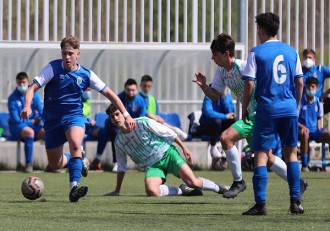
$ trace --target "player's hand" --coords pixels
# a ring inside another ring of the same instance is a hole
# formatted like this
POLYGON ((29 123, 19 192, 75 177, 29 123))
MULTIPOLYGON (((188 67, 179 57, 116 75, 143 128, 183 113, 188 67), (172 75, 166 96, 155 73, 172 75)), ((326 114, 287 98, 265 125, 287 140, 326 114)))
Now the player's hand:
POLYGON ((128 127, 131 133, 135 127, 136 124, 134 119, 133 119, 130 115, 125 118, 125 123, 128 127))
POLYGON ((192 81, 194 82, 200 86, 201 87, 206 85, 206 77, 203 73, 199 72, 197 73, 195 73, 196 78, 197 79, 192 81))
POLYGON ((29 107, 24 107, 20 113, 20 117, 24 120, 28 120, 30 115, 32 112, 31 108, 29 107))
POLYGON ((36 118, 34 119, 33 120, 33 124, 36 125, 40 124, 41 120, 40 118, 36 118))
POLYGON ((192 154, 189 149, 184 149, 183 152, 184 156, 185 155, 187 163, 190 164, 194 163, 193 162, 193 159, 192 154))
POLYGON ((96 122, 94 119, 91 119, 90 124, 91 126, 95 126, 96 122))
POLYGON ((227 119, 234 119, 235 117, 235 113, 230 113, 226 114, 227 119))
POLYGON ((119 192, 114 191, 103 195, 104 196, 119 196, 120 195, 119 192))
POLYGON ((244 123, 248 125, 249 124, 248 120, 249 122, 249 115, 248 111, 245 111, 242 116, 242 119, 244 123))

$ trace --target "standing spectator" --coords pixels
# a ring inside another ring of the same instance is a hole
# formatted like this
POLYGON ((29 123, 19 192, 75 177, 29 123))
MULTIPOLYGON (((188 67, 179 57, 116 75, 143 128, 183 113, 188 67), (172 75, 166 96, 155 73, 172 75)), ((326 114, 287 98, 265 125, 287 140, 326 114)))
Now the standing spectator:
POLYGON ((330 89, 327 91, 323 93, 325 80, 330 77, 330 68, 320 65, 315 64, 316 59, 315 54, 316 56, 315 50, 307 48, 309 49, 304 49, 303 54, 303 58, 304 60, 302 68, 304 80, 305 84, 308 77, 314 77, 318 79, 318 89, 316 93, 316 97, 320 98, 320 102, 324 102, 324 112, 325 114, 330 112, 330 99, 328 96, 330 92, 330 89))
POLYGON ((189 164, 192 164, 192 154, 173 130, 152 119, 144 117, 135 119, 137 125, 132 132, 128 128, 124 123, 124 118, 122 113, 112 104, 108 107, 107 112, 113 124, 119 128, 119 132, 116 138, 115 142, 118 158, 118 168, 116 188, 113 192, 106 194, 106 196, 120 196, 121 187, 127 168, 127 157, 129 156, 141 169, 146 169, 145 180, 145 188, 147 196, 174 196, 183 195, 190 196, 202 195, 202 190, 212 191, 216 193, 223 194, 229 187, 214 182, 204 178, 197 178, 180 154, 172 142, 177 143, 180 147, 189 164), (168 173, 172 173, 175 176, 182 179, 185 183, 178 187, 164 185, 168 173))
POLYGON ((313 77, 306 78, 305 87, 305 93, 304 93, 301 101, 299 117, 299 135, 301 142, 300 146, 302 167, 300 171, 309 171, 309 155, 308 148, 310 139, 318 142, 323 142, 330 143, 330 132, 325 129, 321 127, 321 120, 323 116, 323 106, 320 102, 318 97, 316 96, 318 88, 318 79, 313 77))
POLYGON ((95 159, 94 159, 90 165, 90 170, 101 170, 101 161, 102 155, 104 151, 108 141, 108 134, 105 128, 97 126, 96 121, 92 118, 91 117, 91 105, 90 101, 91 93, 91 88, 87 88, 83 93, 82 95, 83 109, 83 113, 85 117, 87 120, 85 134, 86 134, 97 139, 97 151, 95 159))
POLYGON ((52 169, 56 170, 67 166, 69 171, 70 192, 69 197, 69 202, 76 202, 87 194, 88 189, 88 185, 79 186, 83 166, 82 159, 81 145, 85 132, 85 118, 83 114, 82 97, 83 91, 90 87, 99 92, 119 107, 119 109, 123 114, 128 127, 132 130, 135 126, 135 122, 131 117, 115 93, 92 71, 84 67, 77 62, 80 55, 80 41, 75 37, 70 35, 64 38, 60 43, 62 59, 55 60, 48 63, 34 79, 33 83, 28 89, 25 95, 24 107, 20 115, 24 120, 30 117, 33 96, 36 91, 45 85, 44 96, 44 102, 45 106, 43 115, 45 132, 45 141, 47 156, 52 169), (69 143, 70 154, 63 153, 63 145, 68 141, 69 143))
POLYGON ((12 135, 14 139, 18 140, 22 140, 24 142, 25 162, 25 172, 30 173, 33 171, 33 158, 34 142, 35 140, 44 139, 45 136, 45 132, 43 128, 42 114, 43 108, 43 104, 38 93, 36 92, 32 95, 31 112, 27 120, 22 120, 20 117, 20 113, 24 106, 24 95, 27 90, 29 86, 29 79, 27 73, 23 72, 19 72, 16 77, 16 84, 17 86, 13 92, 8 98, 9 122, 9 128, 12 135))
POLYGON ((250 209, 242 214, 245 215, 266 215, 266 190, 268 178, 268 174, 266 164, 273 150, 276 146, 280 137, 284 158, 287 164, 287 175, 290 194, 290 211, 294 214, 305 213, 301 203, 300 186, 300 167, 297 156, 298 128, 298 112, 303 88, 302 71, 299 56, 294 48, 284 43, 280 42, 277 38, 277 34, 279 27, 279 17, 272 13, 263 13, 256 16, 257 32, 261 44, 253 48, 249 54, 246 67, 243 73, 243 78, 245 79, 244 94, 242 106, 243 121, 247 122, 248 118, 247 108, 249 104, 256 80, 255 96, 257 103, 255 123, 252 144, 252 148, 255 153, 255 164, 253 180, 254 195, 256 204, 250 209))

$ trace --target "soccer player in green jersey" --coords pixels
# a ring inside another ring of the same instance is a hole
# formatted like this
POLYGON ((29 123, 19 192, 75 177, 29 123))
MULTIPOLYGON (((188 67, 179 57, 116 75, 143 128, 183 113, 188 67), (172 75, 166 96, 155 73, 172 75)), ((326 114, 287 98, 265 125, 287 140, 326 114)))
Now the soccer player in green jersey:
POLYGON ((176 148, 172 143, 173 141, 181 147, 188 163, 192 163, 192 154, 173 130, 152 119, 145 117, 136 118, 136 128, 131 132, 125 123, 123 115, 113 103, 108 107, 107 111, 112 123, 119 128, 119 132, 116 137, 115 144, 118 167, 116 189, 105 196, 119 196, 122 184, 127 168, 127 156, 141 168, 146 169, 145 182, 145 188, 147 196, 171 196, 184 195, 188 196, 197 195, 202 195, 202 190, 213 191, 216 193, 222 194, 228 190, 230 186, 225 186, 204 178, 196 177, 176 148), (180 187, 164 185, 168 173, 172 173, 173 175, 182 179, 185 184, 180 185, 180 187))

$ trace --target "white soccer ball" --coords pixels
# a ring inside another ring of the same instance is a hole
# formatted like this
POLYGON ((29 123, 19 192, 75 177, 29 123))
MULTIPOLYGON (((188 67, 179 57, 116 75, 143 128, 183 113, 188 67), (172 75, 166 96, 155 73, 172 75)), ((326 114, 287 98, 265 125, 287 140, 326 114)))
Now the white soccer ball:
POLYGON ((220 171, 224 171, 227 167, 227 162, 225 157, 221 157, 219 158, 213 158, 212 161, 212 165, 211 165, 213 170, 220 171))
POLYGON ((21 190, 24 197, 30 200, 35 200, 39 198, 43 195, 44 189, 44 185, 42 181, 39 177, 33 176, 28 176, 22 183, 21 190))

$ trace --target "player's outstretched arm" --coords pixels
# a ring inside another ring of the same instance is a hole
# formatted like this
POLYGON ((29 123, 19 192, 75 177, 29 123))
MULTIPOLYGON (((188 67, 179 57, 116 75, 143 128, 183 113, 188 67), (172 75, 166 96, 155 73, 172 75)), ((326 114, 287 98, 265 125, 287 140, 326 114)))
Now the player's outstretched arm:
POLYGON ((119 196, 120 194, 121 187, 125 174, 125 172, 118 172, 117 175, 117 180, 116 187, 114 191, 106 194, 103 196, 119 196))
POLYGON ((219 100, 218 99, 223 95, 216 90, 208 86, 208 84, 206 82, 206 78, 204 74, 200 72, 196 73, 195 72, 196 79, 192 81, 194 82, 198 85, 199 85, 202 90, 206 96, 210 98, 213 101, 219 100))
POLYGON ((20 113, 20 117, 24 119, 29 119, 30 114, 32 113, 31 106, 33 98, 34 93, 40 88, 36 85, 38 84, 33 83, 28 89, 25 94, 24 105, 24 107, 20 113))

